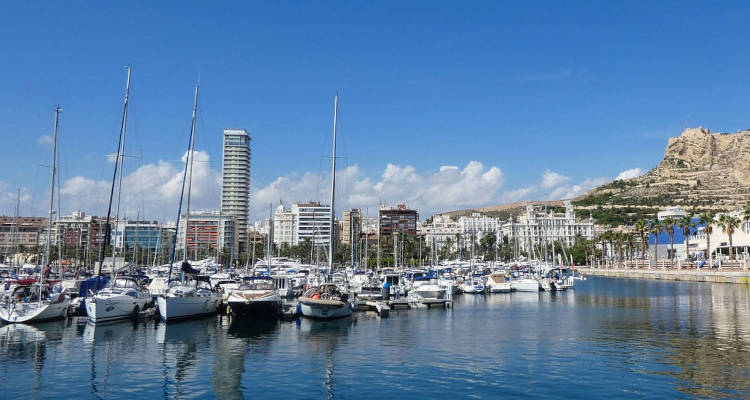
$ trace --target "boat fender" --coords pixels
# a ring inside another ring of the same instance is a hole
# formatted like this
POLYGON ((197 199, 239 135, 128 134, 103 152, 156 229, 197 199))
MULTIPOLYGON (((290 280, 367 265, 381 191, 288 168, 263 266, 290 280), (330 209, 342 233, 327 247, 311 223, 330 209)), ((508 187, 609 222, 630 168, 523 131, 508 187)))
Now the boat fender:
POLYGON ((297 315, 301 314, 302 310, 301 309, 301 304, 299 303, 297 303, 296 308, 296 313, 297 315))
POLYGON ((316 292, 317 293, 313 293, 310 297, 312 299, 320 299, 321 297, 321 295, 320 294, 316 292))

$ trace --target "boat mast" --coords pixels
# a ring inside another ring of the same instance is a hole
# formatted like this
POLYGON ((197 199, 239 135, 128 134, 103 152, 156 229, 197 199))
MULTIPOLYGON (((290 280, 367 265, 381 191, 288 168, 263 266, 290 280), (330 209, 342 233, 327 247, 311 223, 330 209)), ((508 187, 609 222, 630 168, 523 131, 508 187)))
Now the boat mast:
POLYGON ((273 236, 272 238, 273 232, 273 214, 272 216, 273 202, 269 206, 269 221, 268 242, 268 247, 267 266, 267 271, 270 277, 271 265, 271 260, 273 247, 272 244, 273 236))
MULTIPOLYGON (((110 223, 111 213, 114 191, 115 181, 117 174, 120 159, 120 155, 127 118, 127 110, 128 106, 131 77, 131 67, 126 65, 127 73, 127 78, 121 126, 117 149, 117 155, 115 159, 115 163, 111 187, 106 220, 104 237, 100 245, 99 258, 99 269, 97 277, 101 277, 105 252, 106 247, 110 239, 111 231, 110 223)), ((113 252, 113 268, 114 266, 114 250, 113 252)))
MULTIPOLYGON (((167 281, 171 280, 171 274, 175 257, 176 245, 179 228, 181 211, 187 173, 190 165, 191 158, 190 156, 192 152, 194 139, 197 105, 199 88, 199 84, 196 84, 194 98, 194 105, 192 115, 191 134, 190 134, 188 147, 189 151, 185 161, 185 166, 183 172, 183 179, 176 223, 176 229, 172 239, 172 247, 170 257, 170 264, 167 281)), ((189 218, 189 205, 186 222, 185 236, 184 261, 187 259, 187 229, 189 218)), ((189 203, 189 195, 188 197, 188 205, 189 203)))
POLYGON ((334 114, 333 133, 332 156, 331 188, 330 201, 330 212, 329 237, 328 260, 328 273, 333 273, 333 257, 335 217, 335 190, 336 168, 336 149, 337 119, 338 97, 337 92, 334 98, 334 114))
MULTIPOLYGON (((194 141, 196 126, 197 104, 198 98, 199 84, 196 85, 194 100, 194 106, 192 112, 191 135, 191 140, 190 138, 191 145, 188 154, 188 169, 189 167, 188 176, 187 196, 186 211, 186 221, 185 248, 183 261, 187 261, 187 232, 189 228, 190 207, 191 199, 191 187, 193 170, 194 156, 194 149, 195 139, 194 141)), ((194 244, 197 250, 197 236, 194 244)), ((197 260, 197 252, 196 254, 196 262, 197 260)))
POLYGON ((52 224, 52 218, 54 203, 54 193, 56 169, 57 145, 58 141, 59 114, 62 110, 61 108, 58 104, 55 108, 54 129, 53 146, 51 170, 50 191, 50 200, 48 212, 48 231, 46 241, 46 246, 45 265, 40 269, 39 301, 41 304, 42 296, 42 289, 44 281, 45 266, 49 265, 51 270, 50 254, 51 246, 52 224))

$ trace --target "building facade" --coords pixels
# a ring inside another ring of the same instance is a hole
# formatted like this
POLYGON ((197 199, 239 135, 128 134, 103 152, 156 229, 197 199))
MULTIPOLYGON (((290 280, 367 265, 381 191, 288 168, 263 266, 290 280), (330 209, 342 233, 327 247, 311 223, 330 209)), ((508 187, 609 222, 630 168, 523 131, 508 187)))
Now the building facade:
POLYGON ((273 221, 273 242, 278 245, 284 244, 291 245, 295 242, 294 238, 295 232, 295 219, 291 209, 287 209, 283 205, 279 205, 276 210, 273 221))
POLYGON ((351 210, 347 210, 343 212, 342 225, 340 240, 343 243, 349 244, 353 240, 358 241, 362 232, 362 217, 360 209, 353 209, 351 210))
POLYGON ((222 174, 221 207, 221 214, 234 216, 237 225, 233 228, 236 234, 237 240, 236 254, 245 253, 247 249, 247 243, 249 206, 251 153, 250 144, 251 139, 249 133, 243 129, 224 129, 223 136, 222 174))
POLYGON ((317 202, 307 202, 305 203, 297 203, 293 204, 291 209, 294 220, 294 232, 293 245, 298 245, 308 239, 315 245, 328 245, 331 226, 331 221, 332 215, 329 205, 323 205, 317 202))
POLYGON ((450 252, 457 251, 459 240, 462 230, 460 224, 452 219, 449 215, 440 214, 433 215, 431 223, 420 224, 418 228, 419 235, 424 236, 426 244, 439 250, 444 249, 450 252))
POLYGON ((0 216, 0 248, 4 254, 7 252, 13 252, 16 247, 30 247, 47 244, 40 241, 40 234, 47 224, 47 218, 37 217, 19 217, 16 221, 16 217, 0 216))
POLYGON ((473 213, 469 216, 461 216, 458 221, 461 235, 467 242, 472 236, 477 243, 481 239, 487 234, 491 232, 495 233, 499 241, 499 238, 502 224, 498 218, 486 216, 479 213, 473 213))
POLYGON ((381 206, 379 210, 379 230, 381 236, 390 236, 395 232, 407 235, 417 235, 417 230, 418 212, 412 209, 408 209, 404 204, 400 204, 395 207, 391 207, 381 206))
POLYGON ((527 204, 525 213, 520 216, 517 222, 513 218, 509 221, 502 225, 501 231, 506 240, 517 240, 519 248, 532 256, 532 250, 534 246, 548 244, 559 241, 568 246, 574 245, 575 239, 578 235, 587 240, 594 239, 594 223, 591 217, 585 220, 578 221, 573 207, 569 201, 564 201, 565 213, 546 212, 542 205, 527 204))
POLYGON ((237 237, 236 230, 240 224, 236 222, 236 217, 231 215, 225 215, 219 212, 212 211, 191 213, 189 220, 186 215, 181 215, 179 225, 176 249, 179 251, 184 251, 187 245, 188 258, 203 258, 216 256, 217 252, 226 249, 231 253, 233 248, 237 245, 237 237))

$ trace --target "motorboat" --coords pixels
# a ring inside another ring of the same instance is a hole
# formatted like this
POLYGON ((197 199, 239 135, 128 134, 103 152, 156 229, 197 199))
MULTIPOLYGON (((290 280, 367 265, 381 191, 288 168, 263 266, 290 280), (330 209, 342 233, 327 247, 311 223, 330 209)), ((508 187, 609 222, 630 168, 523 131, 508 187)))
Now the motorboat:
POLYGON ((491 273, 488 277, 487 284, 488 291, 491 293, 506 293, 511 292, 511 285, 506 278, 506 273, 502 272, 491 273))
POLYGON ((70 298, 64 291, 62 287, 58 286, 51 290, 49 286, 44 284, 24 282, 14 285, 10 293, 3 296, 3 300, 0 306, 0 318, 3 322, 10 323, 34 323, 38 322, 66 318, 70 302, 70 298))
POLYGON ((240 288, 231 292, 227 300, 228 311, 234 318, 274 318, 278 316, 281 310, 282 300, 277 290, 270 279, 255 279, 240 285, 240 288))
POLYGON ((356 307, 356 303, 349 302, 349 294, 338 285, 330 283, 325 283, 307 290, 302 296, 298 298, 302 315, 309 318, 326 319, 332 319, 350 316, 356 307))
POLYGON ((412 289, 409 293, 409 299, 410 303, 416 303, 428 306, 440 305, 444 306, 449 301, 446 295, 446 289, 436 284, 422 284, 412 289))
POLYGON ((481 294, 485 293, 485 286, 481 279, 477 278, 471 278, 473 279, 468 279, 462 282, 459 287, 462 292, 466 294, 481 294))
POLYGON ((147 291, 142 290, 135 279, 131 277, 116 277, 108 286, 102 289, 96 294, 85 299, 85 305, 87 314, 90 321, 95 323, 99 322, 130 318, 134 318, 151 303, 153 299, 147 291))
POLYGON ((524 276, 510 281, 511 289, 518 292, 538 292, 540 289, 540 285, 539 281, 529 276, 524 276))

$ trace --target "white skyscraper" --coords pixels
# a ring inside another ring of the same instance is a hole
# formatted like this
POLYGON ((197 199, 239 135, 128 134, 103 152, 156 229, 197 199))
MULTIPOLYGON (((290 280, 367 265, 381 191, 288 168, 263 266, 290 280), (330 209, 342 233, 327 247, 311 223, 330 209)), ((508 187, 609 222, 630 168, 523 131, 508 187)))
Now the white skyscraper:
POLYGON ((221 214, 235 216, 237 225, 236 229, 238 249, 233 249, 235 258, 242 253, 246 252, 248 242, 247 237, 248 233, 247 224, 249 209, 250 175, 250 164, 251 154, 249 133, 243 129, 225 129, 223 133, 222 184, 221 214))

